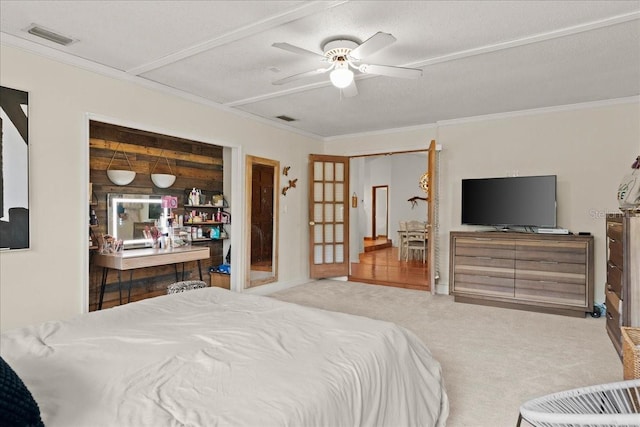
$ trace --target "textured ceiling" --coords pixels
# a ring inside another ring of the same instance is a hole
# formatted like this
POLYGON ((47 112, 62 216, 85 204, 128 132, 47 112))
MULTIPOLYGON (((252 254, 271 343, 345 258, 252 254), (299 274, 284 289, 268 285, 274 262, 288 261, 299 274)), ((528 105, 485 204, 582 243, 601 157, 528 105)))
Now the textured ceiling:
POLYGON ((52 49, 59 59, 81 57, 86 64, 96 63, 122 74, 154 82, 226 107, 249 113, 307 134, 326 137, 429 124, 458 118, 635 96, 640 95, 640 1, 330 1, 312 2, 288 1, 0 1, 0 29, 3 43, 52 49), (347 99, 329 83, 327 74, 276 86, 272 81, 325 66, 319 60, 271 47, 274 42, 286 42, 321 54, 323 43, 338 36, 362 42, 379 31, 393 34, 397 41, 363 60, 368 63, 421 68, 424 76, 415 80, 366 75, 356 76, 359 95, 347 99), (34 23, 78 41, 65 47, 34 36, 24 30, 34 23), (284 114, 297 120, 287 124, 276 117, 284 114))

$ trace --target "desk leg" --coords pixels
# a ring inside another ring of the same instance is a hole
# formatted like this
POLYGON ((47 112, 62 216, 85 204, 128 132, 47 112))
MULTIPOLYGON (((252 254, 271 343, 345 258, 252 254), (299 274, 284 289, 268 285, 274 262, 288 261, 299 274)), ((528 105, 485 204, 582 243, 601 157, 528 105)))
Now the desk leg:
POLYGON ((119 296, 119 304, 122 305, 122 295, 121 278, 121 270, 118 270, 118 278, 119 296))
POLYGON ((100 293, 98 305, 98 310, 101 310, 102 308, 103 301, 105 290, 108 272, 108 268, 107 267, 103 267, 101 282, 100 293))
POLYGON ((131 299, 130 300, 131 294, 132 282, 133 270, 130 270, 130 275, 128 289, 128 301, 126 302, 130 303, 131 299))
POLYGON ((185 279, 185 264, 183 261, 182 265, 181 280, 184 281, 185 279))
POLYGON ((179 277, 178 272, 177 264, 172 264, 174 265, 174 269, 175 273, 176 282, 180 281, 179 277))
POLYGON ((202 282, 203 278, 201 268, 201 260, 197 260, 199 273, 199 277, 202 282))

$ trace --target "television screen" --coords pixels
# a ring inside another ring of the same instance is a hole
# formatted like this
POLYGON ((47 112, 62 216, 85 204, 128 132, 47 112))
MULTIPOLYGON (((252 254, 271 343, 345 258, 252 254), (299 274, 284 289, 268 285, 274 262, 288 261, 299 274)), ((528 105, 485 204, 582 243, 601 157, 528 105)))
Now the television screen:
POLYGON ((477 179, 462 179, 462 224, 477 225, 510 226, 556 227, 556 176, 551 174, 546 176, 531 176, 477 179))

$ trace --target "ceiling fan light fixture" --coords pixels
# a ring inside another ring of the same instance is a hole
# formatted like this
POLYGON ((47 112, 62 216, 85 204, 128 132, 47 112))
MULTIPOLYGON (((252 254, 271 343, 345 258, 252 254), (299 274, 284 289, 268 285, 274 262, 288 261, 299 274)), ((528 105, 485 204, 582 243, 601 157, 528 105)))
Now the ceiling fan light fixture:
POLYGON ((348 67, 346 63, 338 63, 335 68, 330 74, 330 79, 333 85, 338 88, 342 89, 348 87, 353 82, 354 78, 354 74, 348 67))

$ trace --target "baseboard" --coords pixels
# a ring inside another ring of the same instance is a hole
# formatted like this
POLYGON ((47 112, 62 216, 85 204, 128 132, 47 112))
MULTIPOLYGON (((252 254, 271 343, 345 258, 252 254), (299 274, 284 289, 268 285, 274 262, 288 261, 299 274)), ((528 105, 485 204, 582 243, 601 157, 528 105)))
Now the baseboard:
POLYGON ((534 305, 530 305, 523 303, 507 302, 499 300, 478 298, 456 295, 455 294, 454 301, 456 302, 481 305, 527 311, 568 316, 581 318, 585 318, 587 314, 587 310, 566 309, 534 305))
POLYGON ((271 283, 250 288, 242 289, 243 293, 258 295, 266 295, 287 289, 300 285, 314 281, 313 279, 299 279, 293 281, 283 282, 279 282, 271 283))
POLYGON ((444 283, 446 284, 436 284, 435 287, 436 294, 445 295, 449 295, 449 288, 448 284, 444 283))

